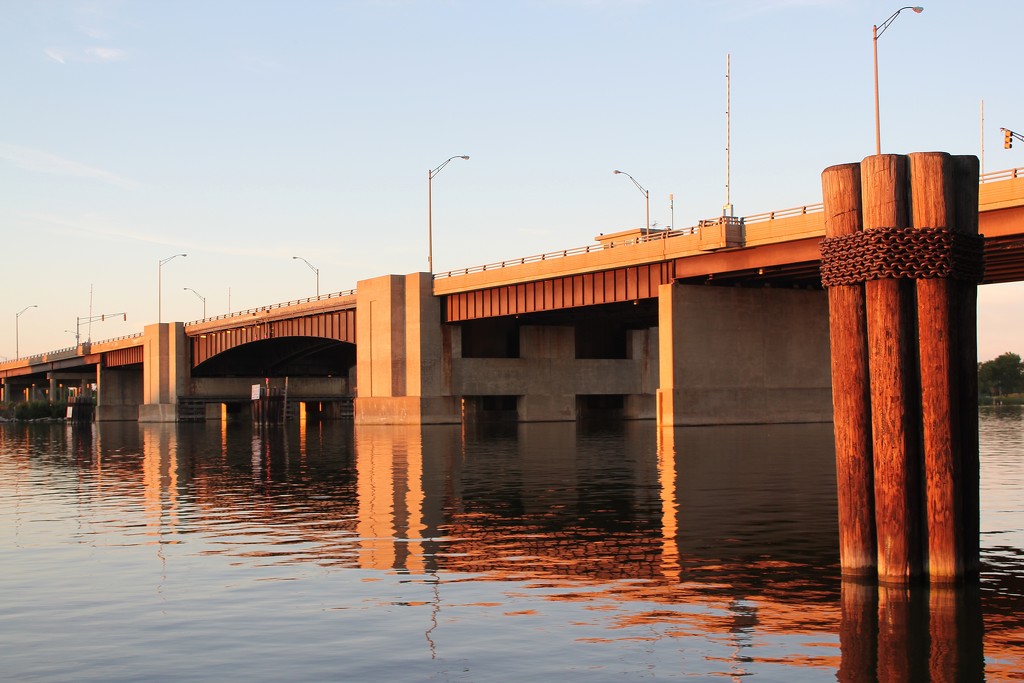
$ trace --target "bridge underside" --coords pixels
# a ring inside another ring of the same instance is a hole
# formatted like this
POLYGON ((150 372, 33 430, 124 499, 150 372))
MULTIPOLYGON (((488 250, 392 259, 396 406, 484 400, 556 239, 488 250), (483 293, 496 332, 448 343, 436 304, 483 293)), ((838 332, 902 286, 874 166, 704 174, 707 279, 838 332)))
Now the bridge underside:
POLYGON ((211 357, 192 368, 192 377, 235 377, 239 376, 290 377, 344 377, 355 364, 355 344, 315 337, 285 337, 257 341, 235 347, 211 357))

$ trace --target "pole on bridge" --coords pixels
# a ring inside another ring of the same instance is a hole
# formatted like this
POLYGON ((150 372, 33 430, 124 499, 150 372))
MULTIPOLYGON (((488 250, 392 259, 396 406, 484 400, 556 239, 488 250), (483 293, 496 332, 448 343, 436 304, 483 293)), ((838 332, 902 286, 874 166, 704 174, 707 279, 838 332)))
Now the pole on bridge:
POLYGON ((983 242, 977 235, 978 159, 937 153, 874 155, 859 163, 830 167, 822 175, 827 237, 822 242, 822 282, 829 290, 841 559, 844 576, 870 573, 873 517, 878 579, 883 582, 906 583, 925 572, 933 582, 956 582, 978 571, 978 487, 976 286, 981 276, 983 242))

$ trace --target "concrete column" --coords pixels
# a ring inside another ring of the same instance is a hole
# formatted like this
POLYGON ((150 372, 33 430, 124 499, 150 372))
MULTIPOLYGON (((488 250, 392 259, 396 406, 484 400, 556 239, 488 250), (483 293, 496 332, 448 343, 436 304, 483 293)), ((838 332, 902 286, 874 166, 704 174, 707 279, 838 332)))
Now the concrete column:
POLYGON ((523 326, 520 330, 520 355, 524 376, 532 379, 518 401, 518 417, 520 421, 572 421, 576 419, 576 398, 575 337, 573 327, 561 327, 523 326))
POLYGON ((4 379, 4 402, 9 403, 18 403, 27 401, 26 389, 30 386, 30 383, 16 377, 9 377, 4 379))
POLYGON ((96 421, 131 421, 139 419, 140 406, 143 402, 144 384, 143 372, 136 367, 114 368, 105 367, 101 364, 96 369, 96 402, 95 417, 96 421))
POLYGON ((357 390, 354 406, 356 424, 436 424, 461 422, 460 398, 451 394, 451 336, 441 328, 440 300, 432 295, 432 276, 428 273, 416 273, 406 276, 389 275, 359 282, 357 288, 357 390))
POLYGON ((654 419, 656 415, 656 395, 659 378, 658 352, 659 348, 659 332, 657 328, 630 331, 628 339, 628 359, 637 363, 640 374, 640 393, 628 394, 625 397, 623 416, 627 419, 654 419))
POLYGON ((668 284, 659 288, 659 366, 660 386, 657 393, 657 416, 661 426, 708 424, 751 424, 797 422, 827 422, 832 419, 827 295, 821 291, 758 288, 754 289, 668 284))
POLYGON ((139 422, 173 422, 177 420, 177 406, 178 398, 187 394, 190 381, 190 356, 188 342, 182 322, 149 324, 144 329, 143 402, 139 409, 139 422))

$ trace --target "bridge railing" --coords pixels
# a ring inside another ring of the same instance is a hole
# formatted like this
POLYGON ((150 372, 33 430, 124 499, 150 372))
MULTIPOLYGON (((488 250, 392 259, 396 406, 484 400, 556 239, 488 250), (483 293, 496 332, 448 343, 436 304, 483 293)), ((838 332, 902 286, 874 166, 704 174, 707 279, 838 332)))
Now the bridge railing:
POLYGON ((599 252, 608 249, 625 245, 638 244, 662 240, 678 236, 696 234, 702 225, 717 224, 719 219, 701 220, 699 225, 676 230, 660 230, 617 241, 613 243, 600 243, 571 248, 511 259, 433 274, 434 279, 440 279, 514 266, 560 258, 580 254, 599 252))
POLYGON ((1004 170, 991 172, 980 175, 980 183, 1001 181, 1022 178, 1024 178, 1024 168, 1014 168, 1004 170))
POLYGON ((0 362, 0 365, 23 361, 28 361, 30 365, 34 361, 42 361, 52 357, 64 354, 77 354, 79 347, 85 347, 85 353, 88 353, 88 349, 94 345, 103 344, 142 337, 143 333, 140 332, 97 341, 86 341, 77 346, 67 347, 29 355, 18 358, 13 358, 0 362))
POLYGON ((779 210, 778 210, 747 216, 742 219, 745 224, 756 223, 808 214, 817 213, 823 211, 823 203, 819 203, 779 210))
POLYGON ((198 320, 187 322, 186 325, 193 325, 244 316, 251 316, 263 312, 286 307, 347 296, 352 296, 356 294, 356 289, 350 289, 297 300, 282 302, 236 312, 231 312, 198 320))

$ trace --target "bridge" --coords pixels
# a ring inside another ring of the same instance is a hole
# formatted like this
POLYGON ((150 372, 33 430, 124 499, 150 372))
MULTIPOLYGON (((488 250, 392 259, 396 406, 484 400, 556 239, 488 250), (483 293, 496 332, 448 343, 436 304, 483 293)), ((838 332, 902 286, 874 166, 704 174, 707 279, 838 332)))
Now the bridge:
MULTIPOLYGON (((354 400, 357 422, 454 423, 469 417, 505 416, 523 420, 564 420, 611 414, 672 424, 831 420, 827 299, 820 281, 820 246, 826 227, 821 203, 743 217, 718 217, 681 230, 638 229, 597 236, 595 244, 434 274, 388 275, 359 282, 355 290, 273 305, 192 322, 149 325, 139 334, 0 362, 4 401, 59 400, 84 393, 95 394, 96 419, 160 421, 213 418, 249 405, 254 385, 288 395, 288 400, 311 411, 334 414, 354 400), (676 349, 675 375, 688 391, 686 406, 666 408, 664 356, 676 349), (672 315, 664 286, 685 292, 672 315), (673 315, 687 319, 667 336, 665 321, 673 315)), ((981 175, 978 202, 979 231, 985 236, 985 284, 1024 280, 1024 168, 981 175)))
POLYGON ((1024 173, 1018 168, 979 177, 977 157, 921 153, 868 157, 859 163, 831 167, 822 173, 823 204, 741 218, 721 216, 685 230, 631 230, 597 237, 598 244, 438 274, 385 275, 361 281, 355 290, 193 322, 148 324, 141 334, 0 363, 5 400, 56 399, 68 390, 94 392, 96 420, 170 421, 213 418, 268 397, 328 415, 350 400, 358 424, 438 424, 501 417, 528 422, 595 418, 656 419, 659 426, 832 421, 835 440, 842 571, 900 585, 927 573, 932 582, 954 582, 977 574, 979 563, 976 308, 977 284, 1024 280, 1024 173))

